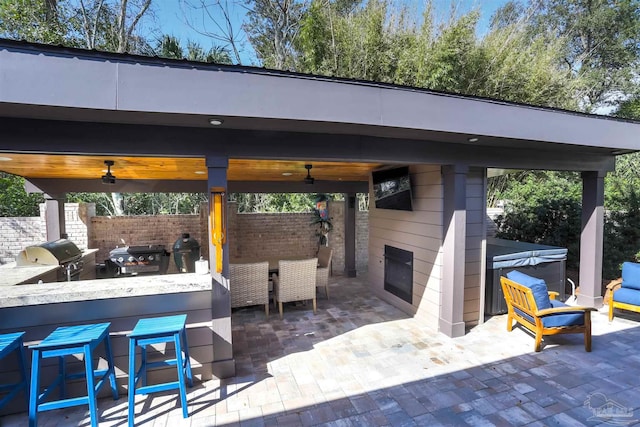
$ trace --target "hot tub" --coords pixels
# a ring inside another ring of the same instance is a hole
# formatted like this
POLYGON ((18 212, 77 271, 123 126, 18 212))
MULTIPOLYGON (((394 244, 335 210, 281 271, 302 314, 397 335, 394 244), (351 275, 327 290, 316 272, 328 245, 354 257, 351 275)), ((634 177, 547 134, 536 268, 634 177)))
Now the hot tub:
POLYGON ((514 270, 545 280, 550 291, 555 291, 560 294, 558 298, 563 301, 565 300, 566 259, 568 250, 566 248, 493 238, 487 238, 486 257, 485 302, 485 314, 493 315, 506 313, 507 309, 500 283, 500 277, 514 270))

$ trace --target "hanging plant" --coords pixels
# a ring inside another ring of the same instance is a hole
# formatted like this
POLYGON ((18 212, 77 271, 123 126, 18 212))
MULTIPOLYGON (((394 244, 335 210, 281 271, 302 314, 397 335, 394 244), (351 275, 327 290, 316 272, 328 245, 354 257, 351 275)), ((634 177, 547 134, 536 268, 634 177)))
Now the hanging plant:
POLYGON ((316 235, 318 238, 319 245, 324 246, 328 246, 328 235, 333 229, 332 218, 328 214, 328 205, 329 199, 327 195, 323 194, 318 194, 315 201, 316 203, 314 210, 314 218, 311 225, 317 226, 316 235))

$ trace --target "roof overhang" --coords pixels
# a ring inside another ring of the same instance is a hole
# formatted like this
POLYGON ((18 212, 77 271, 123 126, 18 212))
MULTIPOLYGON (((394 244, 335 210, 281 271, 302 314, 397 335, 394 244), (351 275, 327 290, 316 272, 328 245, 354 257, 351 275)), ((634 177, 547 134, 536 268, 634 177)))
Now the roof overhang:
POLYGON ((639 149, 640 124, 615 119, 396 86, 295 74, 247 67, 223 66, 37 45, 20 42, 0 41, 0 126, 3 130, 0 152, 45 153, 63 153, 79 155, 193 157, 224 156, 240 159, 394 163, 464 163, 470 166, 529 169, 592 170, 612 170, 615 155, 639 149), (212 127, 208 121, 212 117, 223 119, 222 126, 212 127))

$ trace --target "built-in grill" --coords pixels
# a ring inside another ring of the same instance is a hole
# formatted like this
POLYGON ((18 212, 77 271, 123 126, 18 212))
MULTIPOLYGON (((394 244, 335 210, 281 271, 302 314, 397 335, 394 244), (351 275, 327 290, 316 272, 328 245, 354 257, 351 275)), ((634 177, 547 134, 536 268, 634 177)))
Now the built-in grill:
POLYGON ((118 247, 110 251, 108 263, 107 264, 112 276, 117 276, 124 275, 128 276, 142 274, 166 274, 168 269, 169 263, 170 253, 166 251, 164 245, 147 245, 145 246, 132 246, 118 247))
POLYGON ((54 240, 37 245, 27 247, 21 251, 16 259, 16 265, 20 267, 42 265, 60 265, 57 277, 57 281, 66 281, 79 280, 80 274, 83 268, 82 251, 72 241, 65 239, 54 240))

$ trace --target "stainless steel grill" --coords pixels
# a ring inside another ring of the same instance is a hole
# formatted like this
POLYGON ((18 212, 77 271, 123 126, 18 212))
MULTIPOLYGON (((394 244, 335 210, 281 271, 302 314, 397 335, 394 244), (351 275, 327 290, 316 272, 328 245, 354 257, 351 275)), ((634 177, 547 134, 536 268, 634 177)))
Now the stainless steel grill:
POLYGON ((67 281, 78 280, 83 267, 82 252, 74 243, 66 239, 60 239, 54 241, 46 242, 39 245, 29 246, 21 251, 16 259, 16 266, 55 265, 60 265, 57 277, 57 281, 67 281))
POLYGON ((109 258, 111 276, 147 274, 166 274, 169 264, 170 253, 166 251, 164 245, 147 245, 145 246, 129 246, 116 248, 110 251, 109 258))

